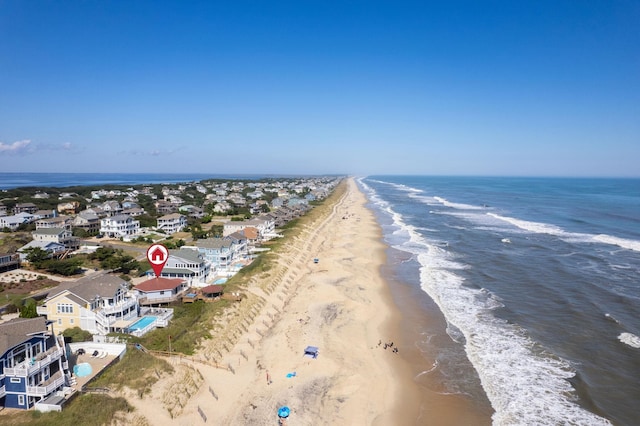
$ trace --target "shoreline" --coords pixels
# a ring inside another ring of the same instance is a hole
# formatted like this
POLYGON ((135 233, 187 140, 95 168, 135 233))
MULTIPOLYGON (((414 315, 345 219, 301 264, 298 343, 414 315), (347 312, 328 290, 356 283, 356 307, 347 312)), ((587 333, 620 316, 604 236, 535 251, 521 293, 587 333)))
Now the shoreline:
POLYGON ((217 362, 230 368, 222 369, 175 358, 170 360, 176 369, 175 375, 161 379, 154 387, 150 395, 139 398, 126 391, 122 393, 136 409, 132 418, 152 420, 154 425, 190 425, 208 418, 219 424, 277 425, 277 409, 286 404, 292 411, 286 424, 316 424, 415 425, 420 412, 420 390, 414 381, 410 366, 403 357, 377 343, 392 341, 399 333, 401 316, 381 271, 387 259, 380 226, 353 178, 348 178, 346 191, 326 215, 305 226, 301 233, 284 242, 271 268, 252 277, 246 292, 248 297, 238 304, 237 323, 231 316, 224 332, 231 332, 233 342, 224 343, 228 351, 220 351, 215 339, 203 341, 194 358, 215 356, 217 362), (176 393, 187 392, 190 397, 169 409, 167 401, 176 393), (319 347, 318 359, 305 358, 302 353, 307 346, 319 347))
POLYGON ((217 424, 240 425, 277 425, 277 409, 285 405, 292 411, 286 425, 315 424, 390 425, 491 425, 491 414, 464 396, 439 393, 423 378, 415 379, 431 367, 418 349, 415 322, 432 327, 443 327, 441 313, 424 311, 417 301, 416 291, 393 274, 394 250, 384 242, 382 228, 362 191, 353 178, 347 178, 345 193, 321 216, 303 225, 303 230, 284 242, 266 270, 251 277, 246 292, 247 298, 238 304, 236 313, 225 315, 215 337, 202 343, 194 358, 216 362, 228 368, 222 369, 179 358, 169 359, 177 371, 170 377, 163 377, 154 387, 150 395, 141 398, 128 391, 121 392, 136 409, 129 418, 141 425, 191 425, 213 418, 217 424), (305 358, 302 353, 307 346, 319 347, 318 359, 305 358), (399 352, 383 346, 392 341, 399 352))

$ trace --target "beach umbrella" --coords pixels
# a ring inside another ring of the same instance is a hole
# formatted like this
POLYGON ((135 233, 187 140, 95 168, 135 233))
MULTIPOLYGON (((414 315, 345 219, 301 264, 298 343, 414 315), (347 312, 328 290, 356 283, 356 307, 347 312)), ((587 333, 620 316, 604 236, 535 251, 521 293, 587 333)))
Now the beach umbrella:
POLYGON ((285 406, 283 406, 278 409, 278 416, 282 418, 285 418, 289 416, 290 412, 290 411, 289 407, 285 406))

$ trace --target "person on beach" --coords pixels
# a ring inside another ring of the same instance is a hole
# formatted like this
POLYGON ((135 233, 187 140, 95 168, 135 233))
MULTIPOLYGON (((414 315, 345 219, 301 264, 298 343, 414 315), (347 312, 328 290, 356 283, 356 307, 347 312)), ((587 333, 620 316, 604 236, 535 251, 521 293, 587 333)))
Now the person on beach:
POLYGON ((269 372, 267 369, 266 374, 267 385, 269 385, 273 382, 271 382, 271 377, 269 372))

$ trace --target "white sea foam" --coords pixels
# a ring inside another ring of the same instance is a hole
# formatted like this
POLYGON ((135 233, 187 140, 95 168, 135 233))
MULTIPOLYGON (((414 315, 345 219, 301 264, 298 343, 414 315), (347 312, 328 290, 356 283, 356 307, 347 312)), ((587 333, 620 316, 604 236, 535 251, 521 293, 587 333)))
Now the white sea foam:
POLYGON ((414 377, 414 379, 417 379, 422 376, 430 373, 436 370, 438 366, 438 360, 435 360, 435 361, 432 366, 433 367, 429 369, 421 372, 414 377))
POLYGON ((489 212, 487 215, 506 222, 520 229, 534 233, 547 234, 557 236, 565 240, 573 242, 603 243, 617 246, 634 251, 640 251, 640 241, 621 238, 603 234, 599 234, 595 235, 591 234, 568 232, 555 225, 524 220, 503 216, 489 212))
MULTIPOLYGON (((394 211, 389 204, 377 199, 376 203, 393 219, 394 226, 402 230, 406 239, 395 247, 415 255, 420 264, 421 285, 440 308, 448 322, 447 332, 456 337, 459 332, 464 339, 467 356, 480 376, 482 385, 495 411, 492 422, 496 425, 553 425, 562 424, 591 425, 611 425, 609 421, 586 410, 575 403, 577 397, 568 379, 576 375, 569 363, 550 354, 541 356, 540 350, 522 329, 498 319, 491 312, 503 304, 486 289, 479 290, 463 285, 464 280, 456 272, 469 267, 457 261, 447 248, 433 243, 420 234, 417 229, 405 223, 402 216, 394 211)), ((537 223, 536 228, 554 232, 562 230, 537 223)), ((378 198, 373 192, 372 200, 378 198)))
POLYGON ((486 208, 487 207, 481 206, 472 205, 461 203, 457 203, 451 202, 441 197, 436 196, 432 198, 437 201, 443 205, 447 207, 450 207, 455 209, 468 210, 481 210, 486 208))
POLYGON ((605 317, 609 320, 615 322, 616 324, 620 324, 620 322, 610 314, 609 313, 605 313, 605 317))
POLYGON ((631 333, 623 332, 618 337, 619 341, 630 346, 634 348, 639 348, 640 350, 640 337, 637 336, 631 333))
POLYGON ((594 235, 593 239, 598 242, 614 245, 616 245, 623 248, 628 249, 635 251, 640 251, 640 241, 625 239, 604 234, 594 235))

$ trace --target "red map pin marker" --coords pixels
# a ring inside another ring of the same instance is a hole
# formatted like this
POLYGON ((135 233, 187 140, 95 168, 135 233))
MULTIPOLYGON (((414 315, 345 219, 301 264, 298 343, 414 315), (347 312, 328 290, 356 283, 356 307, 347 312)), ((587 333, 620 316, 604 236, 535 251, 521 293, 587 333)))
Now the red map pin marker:
POLYGON ((147 253, 147 258, 151 265, 157 278, 161 276, 160 275, 168 259, 169 255, 168 249, 164 245, 160 244, 153 244, 148 248, 147 253))

